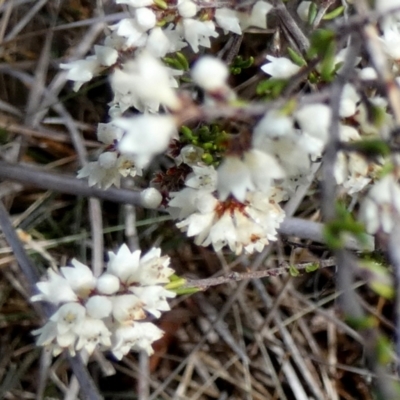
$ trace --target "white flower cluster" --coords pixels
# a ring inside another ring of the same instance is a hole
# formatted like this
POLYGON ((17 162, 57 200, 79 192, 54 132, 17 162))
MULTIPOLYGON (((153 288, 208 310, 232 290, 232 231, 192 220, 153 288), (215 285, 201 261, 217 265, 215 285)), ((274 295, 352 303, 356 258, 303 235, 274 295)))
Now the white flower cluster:
POLYGON ((120 187, 121 177, 141 175, 141 169, 135 165, 133 157, 126 155, 122 155, 118 150, 118 145, 123 135, 123 130, 112 122, 110 123, 102 123, 98 125, 97 134, 98 140, 107 146, 104 152, 99 156, 97 161, 87 163, 78 173, 78 178, 89 178, 88 182, 89 186, 97 185, 102 188, 106 189, 113 185, 120 187))
POLYGON ((369 233, 383 232, 389 235, 399 222, 400 216, 400 187, 398 179, 394 174, 389 174, 373 185, 362 204, 361 211, 361 218, 364 222, 369 233))
MULTIPOLYGON (((217 194, 217 172, 213 166, 192 165, 193 171, 185 181, 186 187, 178 192, 170 193, 169 211, 173 217, 182 221, 177 223, 177 227, 186 232, 189 237, 195 237, 195 243, 204 246, 212 245, 215 250, 220 250, 226 245, 235 253, 260 251, 272 240, 276 240, 277 229, 284 218, 284 213, 279 204, 283 199, 283 192, 270 186, 265 191, 245 191, 239 190, 241 201, 225 195, 222 197, 217 194)), ((237 176, 237 182, 242 185, 241 176, 237 176)))
MULTIPOLYGON (((61 68, 68 71, 67 78, 75 82, 73 90, 79 90, 83 83, 87 82, 107 69, 111 72, 111 85, 114 95, 109 113, 112 120, 109 124, 100 124, 98 130, 98 139, 109 147, 97 160, 86 165, 79 171, 78 178, 89 178, 89 185, 97 185, 105 189, 113 185, 119 186, 121 177, 134 176, 141 173, 141 169, 147 166, 152 158, 166 149, 170 140, 174 136, 176 122, 172 117, 151 115, 146 113, 157 113, 162 105, 172 111, 180 110, 184 106, 174 89, 178 87, 178 82, 175 78, 184 72, 167 67, 160 59, 171 53, 177 52, 189 44, 194 52, 198 52, 200 47, 211 47, 210 37, 218 37, 217 26, 240 35, 247 26, 266 27, 266 15, 272 7, 269 3, 260 0, 246 11, 236 11, 226 8, 210 9, 199 7, 191 0, 179 0, 176 7, 168 7, 168 3, 138 0, 116 0, 116 4, 128 4, 131 17, 120 20, 117 24, 110 26, 111 34, 107 36, 102 46, 95 46, 95 54, 84 59, 61 64, 61 68), (123 113, 132 107, 145 114, 139 117, 123 118, 123 113), (134 55, 127 59, 128 52, 134 55), (123 130, 127 133, 122 137, 123 130)), ((226 80, 228 73, 225 66, 218 65, 217 61, 209 60, 200 64, 192 78, 207 90, 216 89, 224 91, 226 95, 232 94, 227 85, 215 86, 226 80), (208 73, 218 67, 212 76, 208 73)))
POLYGON ((105 272, 96 279, 90 268, 76 260, 72 260, 72 267, 61 267, 60 271, 48 270, 47 280, 37 283, 39 293, 31 298, 32 301, 44 301, 55 305, 58 309, 43 327, 32 333, 38 336, 37 345, 49 347, 54 356, 67 349, 73 356, 78 351, 84 350, 90 354, 97 348, 104 351, 110 350, 116 358, 120 359, 131 350, 143 350, 150 354, 154 353, 151 344, 162 337, 163 333, 157 326, 150 322, 143 322, 148 312, 158 319, 162 312, 170 309, 167 298, 173 298, 175 293, 165 289, 163 285, 169 282, 169 278, 174 272, 169 266, 169 257, 161 255, 160 248, 153 248, 141 258, 141 251, 130 252, 126 245, 122 245, 117 253, 109 252, 109 259, 105 272))

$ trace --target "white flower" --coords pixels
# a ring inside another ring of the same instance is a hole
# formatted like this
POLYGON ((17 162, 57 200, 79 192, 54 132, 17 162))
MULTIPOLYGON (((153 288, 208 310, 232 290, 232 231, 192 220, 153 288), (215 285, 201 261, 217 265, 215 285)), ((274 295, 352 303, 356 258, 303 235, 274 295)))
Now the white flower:
POLYGON ((126 284, 131 277, 137 277, 135 281, 139 281, 139 276, 138 271, 140 256, 141 252, 139 250, 131 252, 126 244, 123 244, 119 249, 117 253, 112 252, 108 252, 109 260, 107 264, 107 273, 111 274, 119 278, 122 283, 126 284))
POLYGON ((83 322, 80 325, 77 331, 78 339, 76 346, 76 350, 85 349, 90 356, 97 346, 103 346, 107 348, 111 346, 111 341, 110 339, 111 333, 105 324, 102 320, 89 318, 85 318, 83 322))
POLYGON ((31 297, 31 301, 44 301, 52 303, 56 305, 63 302, 72 302, 77 300, 77 296, 70 286, 67 280, 59 274, 51 269, 47 269, 48 280, 43 282, 38 282, 36 285, 41 293, 31 297))
POLYGON ((346 84, 343 89, 340 102, 340 117, 345 118, 352 116, 356 113, 357 105, 360 100, 360 97, 357 92, 353 85, 349 84, 346 84))
POLYGON ((179 155, 175 160, 176 164, 179 165, 183 162, 184 163, 190 166, 197 166, 200 162, 201 164, 202 157, 204 153, 204 150, 200 147, 192 145, 185 145, 181 150, 179 155))
POLYGON ((106 46, 95 45, 94 47, 96 59, 97 59, 100 65, 108 67, 111 66, 115 64, 118 58, 118 52, 114 48, 106 46))
POLYGON ((252 8, 250 15, 244 12, 238 13, 242 30, 245 30, 246 28, 251 26, 266 29, 267 27, 266 17, 268 13, 273 7, 272 5, 267 2, 261 0, 256 2, 252 8))
POLYGON ((153 324, 148 322, 142 322, 140 323, 135 323, 131 326, 121 326, 116 329, 112 339, 112 351, 115 357, 119 360, 132 349, 145 350, 149 356, 154 353, 151 344, 163 336, 163 332, 153 324))
POLYGON ((100 319, 104 319, 110 315, 113 307, 112 302, 107 296, 94 295, 89 298, 86 303, 85 306, 87 313, 91 318, 100 319))
POLYGON ((282 168, 275 159, 270 155, 254 149, 245 152, 242 159, 232 156, 226 157, 218 169, 218 183, 217 188, 220 200, 226 200, 230 193, 240 202, 244 202, 248 191, 258 190, 261 191, 266 191, 270 189, 273 180, 284 178, 285 174, 282 168))
POLYGON ((223 7, 223 8, 216 9, 214 17, 218 25, 223 29, 227 31, 230 31, 236 34, 240 35, 242 34, 242 30, 240 26, 239 19, 237 12, 231 9, 223 7))
POLYGON ((171 199, 168 204, 168 211, 174 219, 175 218, 180 219, 185 218, 191 214, 196 211, 195 201, 200 191, 190 188, 184 188, 178 192, 170 192, 171 199))
POLYGON ((354 195, 362 190, 371 182, 371 178, 368 177, 369 167, 368 162, 361 156, 356 153, 350 153, 346 156, 343 152, 339 152, 334 171, 337 184, 342 185, 346 193, 350 195, 354 195))
POLYGON ((127 48, 134 47, 139 47, 143 46, 146 40, 147 35, 144 30, 138 23, 136 19, 128 18, 124 18, 116 24, 111 26, 110 25, 110 29, 114 31, 116 35, 117 35, 125 39, 124 47, 127 48))
POLYGON ((60 68, 63 69, 68 70, 67 79, 75 82, 73 89, 74 91, 78 91, 83 84, 89 81, 96 75, 100 72, 100 63, 93 55, 84 60, 79 60, 64 64, 60 64, 60 68))
POLYGON ((123 135, 124 131, 111 122, 109 123, 102 123, 98 124, 97 133, 98 140, 109 146, 110 151, 106 151, 100 155, 97 161, 87 163, 83 168, 78 171, 78 178, 84 178, 88 177, 88 183, 90 187, 96 185, 102 188, 106 189, 113 185, 120 187, 121 177, 141 175, 141 170, 134 167, 133 159, 128 156, 118 154, 115 149, 123 135))
POLYGON ((153 315, 158 319, 161 315, 161 311, 167 311, 171 309, 166 299, 167 298, 173 298, 177 295, 175 293, 165 289, 161 286, 154 286, 138 287, 134 286, 129 289, 135 295, 142 301, 144 309, 153 315))
MULTIPOLYGON (((174 273, 173 269, 169 268, 170 261, 169 257, 165 256, 161 256, 161 248, 153 248, 143 256, 140 260, 140 277, 138 281, 142 286, 159 284, 164 282, 164 284, 169 282, 169 277, 174 273)), ((135 281, 131 279, 130 283, 135 283, 135 281)))
POLYGON ((252 142, 253 148, 274 156, 282 166, 288 176, 296 176, 304 173, 308 171, 310 166, 310 146, 317 146, 319 150, 322 150, 322 141, 313 139, 310 135, 305 136, 296 131, 293 127, 294 122, 293 118, 282 114, 278 111, 273 110, 267 113, 256 126, 253 133, 252 142))
POLYGON ((46 346, 55 357, 66 349, 73 357, 77 351, 85 350, 90 356, 97 346, 102 350, 112 350, 119 359, 131 349, 145 350, 148 354, 152 353, 151 343, 162 336, 162 331, 150 323, 137 324, 135 321, 146 318, 146 311, 158 318, 162 312, 171 309, 166 299, 175 297, 176 294, 158 285, 169 282, 169 278, 174 272, 169 266, 169 257, 161 255, 161 249, 153 248, 140 259, 140 251, 131 253, 126 245, 122 245, 117 254, 110 252, 107 270, 96 280, 89 268, 75 260, 72 262, 75 267, 64 267, 60 269, 63 276, 49 269, 48 282, 41 282, 38 286, 42 293, 33 297, 32 300, 45 300, 57 304, 64 302, 42 328, 32 331, 37 337, 37 345, 46 346), (79 299, 72 289, 80 295, 79 299))
POLYGON ((146 315, 143 309, 144 304, 141 299, 134 295, 127 294, 123 295, 119 295, 112 298, 112 302, 113 306, 112 313, 114 319, 121 323, 129 322, 137 320, 144 319, 146 315))
POLYGON ((141 252, 139 251, 130 252, 129 248, 124 244, 120 248, 117 253, 109 252, 109 261, 107 267, 107 272, 118 277, 125 285, 139 284, 143 286, 169 282, 169 276, 173 273, 172 269, 168 267, 169 263, 169 257, 161 257, 161 250, 157 248, 153 248, 141 258, 140 257, 141 252))
POLYGON ((73 267, 61 267, 61 272, 74 292, 81 298, 86 298, 95 287, 96 285, 96 279, 93 274, 90 268, 75 259, 70 261, 73 267))
POLYGON ((257 124, 254 129, 252 143, 255 148, 259 149, 265 136, 267 136, 270 138, 277 139, 294 133, 293 125, 294 123, 292 118, 288 116, 283 114, 276 110, 272 110, 265 114, 263 118, 257 124))
POLYGON ((384 28, 383 34, 380 38, 384 49, 386 53, 391 59, 396 61, 400 59, 400 52, 399 48, 400 44, 400 33, 399 26, 394 24, 390 24, 385 30, 384 28))
POLYGON ((121 140, 119 144, 119 152, 130 155, 134 158, 136 164, 141 168, 146 167, 150 162, 154 156, 161 153, 167 149, 169 143, 176 131, 176 124, 175 120, 172 116, 164 115, 142 115, 130 118, 121 118, 114 120, 114 124, 120 127, 126 131, 125 135, 121 140))
POLYGON ((217 185, 219 196, 221 200, 225 201, 231 192, 238 201, 243 202, 246 196, 247 191, 256 189, 252 181, 250 171, 242 161, 238 157, 232 156, 227 156, 219 167, 218 170, 218 185, 217 185))
POLYGON ((216 189, 217 179, 217 172, 213 166, 207 166, 201 165, 203 166, 192 166, 193 172, 188 175, 185 181, 185 185, 190 188, 199 189, 210 191, 214 191, 216 189))
MULTIPOLYGON (((180 51, 182 48, 187 47, 188 43, 186 43, 183 39, 183 35, 181 35, 180 31, 176 28, 174 24, 170 24, 166 27, 168 28, 163 29, 163 32, 167 37, 170 42, 170 46, 169 52, 173 52, 180 51)), ((180 29, 182 28, 181 26, 180 29)))
POLYGON ((99 123, 97 127, 97 137, 99 141, 107 145, 114 145, 122 138, 123 134, 123 130, 120 128, 114 125, 112 121, 108 123, 99 123))
POLYGON ((112 152, 106 152, 100 155, 98 161, 87 163, 83 168, 78 171, 77 177, 81 179, 88 177, 88 183, 90 187, 96 185, 101 188, 106 189, 112 186, 120 187, 121 177, 141 175, 141 170, 134 167, 134 163, 131 157, 124 155, 119 155, 114 151, 112 152))
POLYGON ((160 103, 172 109, 179 109, 181 105, 179 98, 171 86, 170 81, 170 75, 166 67, 158 60, 146 51, 142 51, 135 59, 124 64, 122 69, 116 69, 111 78, 111 85, 115 95, 114 103, 120 103, 122 110, 125 110, 132 105, 142 111, 147 108, 157 111, 160 103))
POLYGON ((197 13, 197 7, 195 3, 190 0, 178 0, 178 12, 181 17, 186 18, 190 18, 194 17, 197 13))
POLYGON ((400 212, 400 188, 396 178, 392 175, 386 175, 371 188, 363 202, 360 211, 362 220, 363 220, 369 233, 375 233, 381 230, 386 233, 390 233, 393 229, 399 218, 400 212))
POLYGON ((157 58, 165 57, 164 56, 173 50, 172 44, 161 27, 156 27, 151 30, 147 39, 146 45, 145 47, 148 52, 153 56, 157 58))
POLYGON ((57 334, 63 335, 70 331, 74 331, 78 325, 82 322, 85 317, 86 313, 86 309, 81 304, 74 302, 70 303, 67 303, 63 305, 51 316, 49 320, 53 322, 57 323, 57 334))
POLYGON ((375 6, 376 10, 380 13, 386 14, 384 18, 382 19, 381 23, 383 27, 383 29, 385 29, 394 25, 397 23, 400 17, 400 12, 388 12, 391 10, 400 7, 400 1, 398 0, 376 0, 375 2, 375 6))
POLYGON ((302 107, 293 114, 295 118, 299 124, 303 132, 308 134, 320 140, 325 144, 327 142, 329 133, 329 129, 331 122, 331 109, 327 105, 321 104, 313 104, 311 105, 307 105, 302 107))
POLYGON ((53 341, 56 337, 58 332, 57 329, 57 322, 49 321, 42 327, 38 329, 32 331, 32 334, 39 337, 36 340, 36 344, 39 346, 49 346, 53 341))
POLYGON ((229 76, 229 72, 226 64, 219 59, 211 56, 203 56, 196 62, 191 72, 192 77, 195 83, 199 86, 206 91, 212 92, 220 90, 225 90, 226 86, 226 82, 229 76))
POLYGON ((205 47, 209 48, 211 46, 210 37, 218 37, 218 33, 216 32, 214 23, 211 21, 200 21, 195 19, 189 18, 185 18, 178 23, 177 28, 178 32, 182 35, 192 48, 192 49, 196 54, 199 50, 199 46, 205 47))
POLYGON ((235 254, 240 254, 243 250, 248 253, 261 250, 272 240, 276 240, 277 229, 284 218, 284 212, 272 197, 272 189, 270 193, 252 192, 247 192, 246 200, 242 203, 234 199, 229 199, 225 201, 219 201, 213 194, 200 190, 194 204, 197 210, 177 224, 177 227, 186 232, 188 236, 194 236, 196 244, 204 246, 212 245, 215 250, 219 252, 226 244, 235 254))
POLYGON ((265 64, 261 67, 262 71, 270 75, 274 78, 283 79, 287 79, 296 74, 302 68, 294 63, 289 59, 284 57, 276 57, 269 55, 265 56, 269 62, 268 64, 265 64))

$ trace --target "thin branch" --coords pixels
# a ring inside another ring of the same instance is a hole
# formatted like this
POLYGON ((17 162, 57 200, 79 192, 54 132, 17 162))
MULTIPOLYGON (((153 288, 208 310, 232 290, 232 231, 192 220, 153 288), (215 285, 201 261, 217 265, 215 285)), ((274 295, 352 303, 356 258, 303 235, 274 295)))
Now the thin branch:
POLYGON ((243 273, 233 272, 226 275, 215 278, 199 279, 187 279, 186 283, 183 287, 187 288, 194 287, 204 290, 208 289, 210 287, 219 285, 235 281, 258 279, 275 276, 278 276, 290 273, 291 269, 304 272, 309 268, 315 269, 335 266, 335 262, 331 257, 330 259, 313 262, 303 263, 292 266, 288 263, 281 263, 281 267, 263 270, 247 272, 243 273))
POLYGON ((105 190, 94 187, 89 187, 86 181, 80 180, 74 177, 46 172, 27 164, 11 164, 0 160, 0 178, 13 181, 19 182, 30 186, 34 186, 62 193, 66 193, 86 197, 94 197, 105 200, 121 203, 141 205, 139 192, 129 190, 112 188, 105 190))

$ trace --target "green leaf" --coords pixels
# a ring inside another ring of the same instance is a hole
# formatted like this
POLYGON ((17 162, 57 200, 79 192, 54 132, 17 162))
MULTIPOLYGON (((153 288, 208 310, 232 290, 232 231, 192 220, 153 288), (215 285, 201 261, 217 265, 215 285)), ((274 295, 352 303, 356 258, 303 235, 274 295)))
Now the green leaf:
POLYGON ((351 325, 354 329, 359 330, 375 328, 377 325, 377 321, 375 317, 373 316, 367 316, 359 318, 357 318, 346 316, 346 320, 350 326, 351 325))
POLYGON ((386 337, 381 334, 377 337, 376 348, 376 355, 377 353, 379 363, 383 365, 386 365, 394 360, 392 355, 394 351, 391 341, 386 337))
POLYGON ((293 62, 297 65, 301 67, 306 66, 307 64, 306 60, 299 54, 292 49, 293 48, 288 47, 287 51, 288 51, 289 56, 293 62))
POLYGON ((298 269, 293 265, 290 265, 289 268, 289 273, 292 277, 296 277, 300 275, 300 273, 298 269))
POLYGON ((389 145, 383 140, 379 139, 366 139, 358 141, 350 143, 353 149, 354 147, 356 151, 363 154, 364 156, 372 158, 379 156, 388 156, 391 152, 389 145))
POLYGON ((276 98, 280 95, 287 85, 289 81, 282 79, 278 79, 270 78, 270 79, 262 81, 259 83, 256 89, 256 93, 259 95, 266 95, 270 98, 276 98))
POLYGON ((317 5, 313 2, 312 1, 309 7, 307 21, 309 25, 312 25, 314 22, 317 15, 318 9, 317 10, 317 5))
POLYGON ((321 57, 324 57, 328 50, 331 43, 333 43, 335 38, 335 33, 331 30, 321 29, 317 29, 312 35, 310 41, 311 41, 310 48, 308 52, 308 58, 312 58, 317 55, 321 57))
POLYGON ((201 291, 204 290, 196 287, 195 287, 190 287, 186 288, 176 289, 173 291, 178 295, 184 295, 193 294, 201 291))
POLYGON ((394 298, 395 292, 393 280, 392 276, 390 272, 387 267, 375 261, 365 261, 359 263, 360 270, 364 272, 368 286, 376 293, 386 299, 390 300, 394 298))
POLYGON ((164 0, 154 0, 154 4, 158 6, 157 7, 161 8, 162 10, 166 10, 168 9, 168 5, 166 1, 164 0))
POLYGON ((189 63, 187 59, 184 55, 184 54, 180 52, 176 52, 175 54, 176 58, 179 62, 182 68, 181 69, 185 71, 188 71, 189 69, 189 63))
POLYGON ((339 6, 339 7, 328 13, 323 17, 323 20, 331 20, 336 18, 342 14, 344 10, 344 6, 339 6))
POLYGON ((169 283, 165 285, 165 289, 173 291, 176 291, 176 289, 180 289, 183 285, 185 285, 187 281, 183 278, 179 278, 169 282, 169 283))
POLYGON ((314 263, 307 265, 305 269, 306 272, 309 273, 313 272, 319 269, 320 267, 321 266, 317 263, 314 263))

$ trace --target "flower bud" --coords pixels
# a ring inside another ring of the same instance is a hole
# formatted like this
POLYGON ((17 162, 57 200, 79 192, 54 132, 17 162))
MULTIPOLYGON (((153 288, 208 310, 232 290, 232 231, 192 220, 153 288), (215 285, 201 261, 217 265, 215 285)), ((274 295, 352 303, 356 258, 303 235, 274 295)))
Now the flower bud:
POLYGON ((162 196, 160 192, 156 189, 151 187, 146 189, 145 189, 140 193, 141 205, 146 208, 154 209, 159 207, 162 201, 162 196))
POLYGON ((226 81, 229 75, 228 67, 220 60, 216 58, 209 56, 204 56, 196 62, 192 71, 192 77, 196 84, 202 88, 207 91, 213 92, 226 87, 226 81))
POLYGON ((120 284, 120 282, 118 278, 114 275, 108 273, 104 273, 97 279, 97 283, 96 287, 97 289, 100 293, 110 295, 115 293, 119 290, 120 284))

